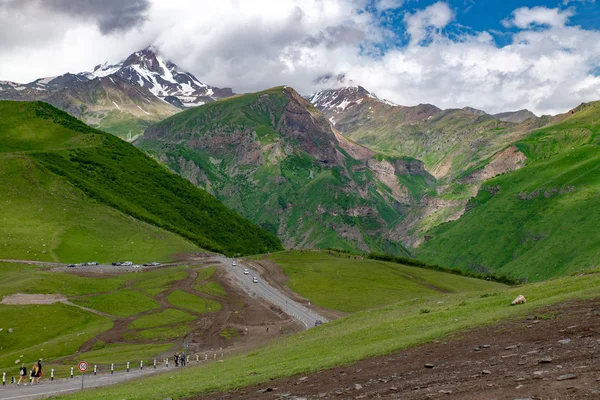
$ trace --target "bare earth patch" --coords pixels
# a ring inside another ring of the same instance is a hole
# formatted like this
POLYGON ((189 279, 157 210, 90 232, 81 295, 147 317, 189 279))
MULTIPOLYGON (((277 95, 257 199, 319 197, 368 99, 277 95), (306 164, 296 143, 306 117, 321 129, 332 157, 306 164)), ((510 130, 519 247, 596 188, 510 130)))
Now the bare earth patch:
POLYGON ((0 303, 6 305, 42 305, 53 304, 59 302, 64 302, 67 300, 65 296, 60 294, 24 294, 19 293, 9 296, 5 296, 0 303))

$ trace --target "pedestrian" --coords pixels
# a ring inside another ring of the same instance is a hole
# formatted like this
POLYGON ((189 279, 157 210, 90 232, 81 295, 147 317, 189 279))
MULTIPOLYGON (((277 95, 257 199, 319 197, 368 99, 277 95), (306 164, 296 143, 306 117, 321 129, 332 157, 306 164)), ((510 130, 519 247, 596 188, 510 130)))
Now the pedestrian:
POLYGON ((180 366, 179 365, 179 354, 177 351, 174 356, 175 364, 176 367, 180 366))
POLYGON ((19 377, 20 375, 17 385, 20 385, 22 379, 23 380, 24 378, 24 384, 25 386, 28 379, 27 376, 27 369, 24 363, 23 362, 20 368, 19 377))
POLYGON ((35 381, 37 365, 37 363, 34 363, 30 371, 30 375, 29 375, 31 380, 30 384, 33 385, 35 381))
POLYGON ((36 379, 36 383, 39 383, 39 381, 42 376, 42 365, 41 363, 42 359, 39 359, 37 363, 36 379))
POLYGON ((267 327, 266 330, 266 332, 269 332, 269 327, 267 327))
POLYGON ((181 357, 181 366, 184 367, 185 367, 187 359, 186 360, 186 355, 185 351, 181 354, 180 359, 181 357))

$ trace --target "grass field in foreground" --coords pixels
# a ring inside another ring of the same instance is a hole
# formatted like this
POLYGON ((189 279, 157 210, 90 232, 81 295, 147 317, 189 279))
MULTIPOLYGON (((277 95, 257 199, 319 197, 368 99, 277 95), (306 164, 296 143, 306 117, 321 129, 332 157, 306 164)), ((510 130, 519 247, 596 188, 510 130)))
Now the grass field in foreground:
POLYGON ((516 288, 502 289, 481 293, 446 294, 413 301, 409 300, 377 309, 359 312, 347 317, 327 323, 299 334, 277 340, 253 352, 227 359, 222 363, 215 363, 151 377, 100 389, 94 389, 61 397, 71 399, 143 399, 184 398, 209 391, 228 390, 267 381, 271 379, 319 370, 398 350, 443 338, 449 334, 470 328, 494 323, 506 318, 522 317, 535 312, 540 307, 563 301, 597 296, 600 283, 600 273, 583 276, 561 278, 516 288), (516 307, 508 305, 519 294, 523 294, 528 300, 527 304, 516 307))
POLYGON ((21 363, 14 363, 18 360, 26 363, 28 367, 38 358, 51 359, 75 353, 84 343, 112 326, 112 321, 68 305, 60 304, 52 305, 0 305, 0 326, 3 330, 0 334, 0 371, 16 372, 21 363), (9 328, 13 329, 12 333, 8 332, 9 328), (13 371, 9 370, 12 365, 13 371))
POLYGON ((408 299, 434 296, 443 292, 454 293, 502 289, 505 285, 431 270, 372 260, 359 260, 342 253, 321 251, 288 251, 271 254, 268 258, 280 265, 289 277, 288 285, 293 290, 320 306, 340 311, 351 312, 363 310, 408 299))
MULTIPOLYGON (((31 294, 63 294, 73 302, 117 316, 135 315, 159 305, 144 292, 156 293, 165 289, 166 285, 187 276, 187 266, 168 267, 107 277, 82 277, 69 273, 51 272, 37 266, 25 264, 0 263, 0 298, 18 293, 31 294), (130 289, 118 290, 126 286, 139 287, 141 291, 130 289)), ((65 304, 47 305, 0 305, 0 373, 7 372, 9 377, 17 373, 15 361, 20 359, 29 364, 40 357, 44 358, 48 368, 56 368, 56 377, 68 375, 70 367, 56 363, 63 357, 71 356, 84 344, 112 326, 111 320, 65 304), (8 333, 8 328, 13 328, 14 333, 8 333)), ((125 333, 125 340, 148 339, 165 342, 181 337, 191 329, 189 322, 197 318, 180 310, 166 310, 161 313, 142 316, 133 323, 132 330, 125 333), (153 327, 170 324, 167 329, 153 327)), ((144 355, 149 358, 158 354, 161 347, 146 346, 144 355)), ((99 341, 94 347, 94 351, 104 350, 104 354, 108 354, 99 341)))
POLYGON ((168 302, 175 306, 199 313, 208 313, 217 311, 222 308, 219 302, 209 299, 205 299, 180 290, 177 290, 168 295, 168 302))
POLYGON ((133 329, 143 329, 175 324, 179 323, 188 322, 196 319, 196 317, 186 312, 175 309, 166 309, 166 310, 156 313, 145 315, 135 320, 129 327, 133 329))

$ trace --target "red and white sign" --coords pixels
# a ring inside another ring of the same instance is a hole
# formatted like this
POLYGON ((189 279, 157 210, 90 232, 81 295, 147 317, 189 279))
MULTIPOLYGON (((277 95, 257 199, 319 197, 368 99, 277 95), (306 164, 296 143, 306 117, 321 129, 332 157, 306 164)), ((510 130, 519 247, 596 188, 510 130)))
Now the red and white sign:
POLYGON ((88 368, 88 363, 84 361, 82 361, 78 364, 78 368, 81 373, 86 372, 88 368))

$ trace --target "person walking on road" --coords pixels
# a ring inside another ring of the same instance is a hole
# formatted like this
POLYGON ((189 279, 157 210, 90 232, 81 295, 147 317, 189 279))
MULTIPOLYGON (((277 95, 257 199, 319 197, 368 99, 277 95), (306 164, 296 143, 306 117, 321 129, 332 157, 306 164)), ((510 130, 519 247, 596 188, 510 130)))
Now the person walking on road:
POLYGON ((30 371, 30 377, 31 381, 30 383, 32 386, 35 382, 36 377, 37 363, 34 363, 30 371))
POLYGON ((39 383, 39 381, 42 376, 42 365, 41 363, 42 359, 39 359, 37 363, 36 384, 37 383, 39 383))
POLYGON ((17 385, 20 385, 22 379, 23 381, 24 379, 24 385, 28 384, 26 383, 28 379, 27 374, 27 369, 25 365, 25 363, 22 363, 19 374, 19 379, 17 383, 17 385))
POLYGON ((186 355, 185 351, 181 354, 180 359, 181 357, 181 366, 184 367, 185 367, 187 359, 186 360, 186 355))
POLYGON ((179 365, 179 354, 177 351, 174 356, 175 363, 175 367, 178 367, 179 365))

